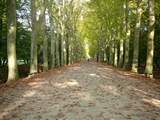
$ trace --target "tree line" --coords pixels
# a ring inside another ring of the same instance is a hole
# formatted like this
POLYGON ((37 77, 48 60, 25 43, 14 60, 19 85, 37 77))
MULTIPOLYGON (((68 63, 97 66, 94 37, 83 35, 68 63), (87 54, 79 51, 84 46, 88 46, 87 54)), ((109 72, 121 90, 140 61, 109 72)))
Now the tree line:
POLYGON ((73 63, 89 56, 96 59, 99 62, 104 62, 114 66, 138 73, 143 73, 148 77, 152 77, 158 75, 160 70, 160 35, 159 37, 160 29, 160 4, 159 0, 90 0, 86 3, 80 0, 1 0, 0 3, 0 79, 5 78, 3 81, 8 82, 16 80, 23 74, 28 75, 32 75, 38 73, 41 69, 44 71, 73 63), (25 65, 26 70, 22 70, 22 65, 25 65))
POLYGON ((85 20, 83 24, 83 28, 85 32, 83 34, 90 43, 90 52, 91 56, 97 58, 97 60, 102 62, 106 61, 107 63, 116 67, 123 68, 127 70, 130 70, 134 72, 144 73, 148 77, 153 77, 154 70, 159 70, 160 66, 160 38, 159 34, 160 30, 160 2, 157 0, 92 0, 86 4, 85 20))
POLYGON ((66 65, 71 64, 80 60, 85 56, 84 46, 84 42, 81 36, 81 32, 78 32, 80 22, 79 21, 82 11, 81 7, 81 3, 75 0, 41 0, 1 0, 0 5, 0 49, 0 64, 1 68, 8 66, 8 77, 5 81, 9 83, 13 81, 18 79, 20 71, 18 65, 24 64, 29 67, 28 75, 32 75, 39 72, 39 67, 43 67, 43 71, 66 65))

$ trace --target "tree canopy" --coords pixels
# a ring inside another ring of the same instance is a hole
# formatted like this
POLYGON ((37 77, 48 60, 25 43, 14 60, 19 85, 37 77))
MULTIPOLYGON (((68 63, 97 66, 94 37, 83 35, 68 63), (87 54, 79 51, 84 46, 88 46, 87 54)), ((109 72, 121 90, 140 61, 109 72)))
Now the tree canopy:
MULTIPOLYGON (((7 0, 1 0, 0 5, 0 61, 1 71, 9 72, 7 74, 13 76, 9 79, 17 79, 19 70, 20 77, 23 72, 19 67, 25 65, 27 70, 26 74, 31 75, 40 72, 42 68, 43 71, 70 64, 89 58, 95 59, 99 62, 104 62, 113 66, 136 72, 143 73, 147 76, 153 76, 155 71, 159 71, 160 63, 160 38, 159 34, 160 30, 160 4, 159 0, 44 0, 14 0, 10 2, 7 0), (8 65, 8 71, 6 68, 8 65)), ((6 77, 0 74, 1 79, 4 78, 6 82, 6 77)))

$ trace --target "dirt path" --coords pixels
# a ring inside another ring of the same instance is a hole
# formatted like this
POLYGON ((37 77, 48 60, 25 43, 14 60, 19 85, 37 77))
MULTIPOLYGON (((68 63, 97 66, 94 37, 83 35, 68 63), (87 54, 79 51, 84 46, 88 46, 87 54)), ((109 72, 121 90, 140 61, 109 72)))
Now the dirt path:
POLYGON ((160 87, 154 83, 150 81, 140 80, 133 78, 129 78, 125 76, 118 74, 112 69, 106 66, 99 65, 94 63, 85 63, 78 66, 74 66, 69 68, 60 74, 54 74, 50 75, 44 79, 38 78, 34 81, 23 84, 18 84, 15 88, 11 88, 3 93, 0 94, 0 119, 7 120, 160 120, 160 87))

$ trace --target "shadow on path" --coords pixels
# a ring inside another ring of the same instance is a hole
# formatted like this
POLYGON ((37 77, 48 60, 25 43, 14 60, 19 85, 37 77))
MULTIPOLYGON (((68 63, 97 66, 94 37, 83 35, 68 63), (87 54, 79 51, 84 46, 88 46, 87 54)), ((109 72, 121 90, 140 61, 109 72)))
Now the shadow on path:
POLYGON ((160 87, 151 81, 144 81, 126 76, 118 74, 111 68, 98 64, 90 62, 91 63, 85 63, 68 68, 61 73, 51 72, 45 76, 36 78, 29 82, 20 82, 16 87, 10 88, 3 92, 0 92, 0 119, 5 120, 131 120, 160 120, 160 87))

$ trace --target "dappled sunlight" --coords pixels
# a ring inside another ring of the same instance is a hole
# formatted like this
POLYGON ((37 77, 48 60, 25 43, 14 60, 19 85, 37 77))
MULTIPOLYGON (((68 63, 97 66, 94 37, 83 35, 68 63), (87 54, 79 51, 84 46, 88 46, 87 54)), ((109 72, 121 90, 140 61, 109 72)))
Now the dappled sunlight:
POLYGON ((72 79, 73 80, 62 82, 57 82, 52 85, 59 88, 73 87, 79 86, 79 84, 76 80, 72 79))
POLYGON ((82 100, 87 101, 92 101, 93 99, 93 98, 89 92, 80 92, 78 95, 82 100))
POLYGON ((98 67, 98 70, 103 70, 112 71, 112 69, 104 67, 98 67))
POLYGON ((26 81, 30 82, 32 82, 30 81, 34 79, 34 83, 36 81, 40 81, 44 79, 41 77, 34 78, 34 76, 29 76, 25 78, 23 78, 23 82, 24 81, 28 82, 26 81))
POLYGON ((160 82, 154 80, 160 72, 160 58, 159 54, 160 44, 160 37, 158 34, 160 31, 160 0, 1 0, 0 19, 0 85, 0 107, 0 120, 160 120, 160 82))
POLYGON ((30 90, 28 91, 26 91, 23 95, 23 97, 27 98, 25 97, 31 97, 35 95, 36 93, 36 91, 30 90))
MULTIPOLYGON (((135 78, 145 77, 145 75, 143 74, 137 74, 133 72, 123 71, 117 71, 117 73, 121 74, 127 77, 131 77, 135 78)), ((145 78, 143 78, 143 79, 147 79, 145 78)), ((142 79, 142 78, 141 78, 141 79, 142 79)))
POLYGON ((25 101, 23 98, 22 100, 16 101, 14 101, 11 105, 10 103, 7 107, 3 108, 3 112, 0 112, 0 120, 3 120, 4 118, 4 116, 6 116, 10 114, 10 111, 13 111, 17 108, 23 105, 24 103, 25 105, 25 101))
POLYGON ((100 76, 94 73, 90 73, 92 74, 88 74, 93 77, 98 77, 99 79, 100 76))
POLYGON ((120 96, 120 95, 116 86, 108 85, 101 85, 100 87, 106 92, 112 94, 116 96, 120 96))
POLYGON ((134 87, 130 86, 129 89, 134 91, 134 95, 135 94, 140 98, 141 98, 143 102, 147 104, 147 103, 153 106, 160 108, 160 98, 158 99, 155 98, 157 97, 153 94, 151 94, 148 90, 147 92, 143 90, 138 89, 134 87))
POLYGON ((33 86, 38 84, 39 85, 43 85, 47 83, 48 82, 43 81, 41 82, 34 82, 28 83, 29 86, 33 86))
POLYGON ((45 81, 40 81, 42 82, 38 81, 40 82, 35 81, 37 82, 32 82, 28 83, 29 86, 36 89, 37 88, 39 88, 43 85, 47 84, 49 82, 45 81))
POLYGON ((105 75, 101 75, 101 77, 106 78, 104 79, 112 80, 113 78, 105 75))
POLYGON ((71 68, 74 70, 78 70, 82 67, 75 67, 71 68))
POLYGON ((134 73, 124 73, 124 75, 129 76, 136 74, 134 73))
POLYGON ((84 63, 79 67, 73 67, 67 71, 61 73, 61 74, 35 78, 35 82, 32 78, 30 82, 25 82, 26 84, 21 87, 22 83, 15 88, 15 92, 12 88, 3 98, 2 101, 3 103, 0 110, 0 119, 7 118, 11 118, 15 117, 15 119, 19 118, 23 119, 28 118, 39 120, 40 119, 67 119, 69 120, 73 118, 73 120, 85 120, 86 118, 99 120, 102 118, 112 120, 124 120, 137 118, 135 116, 131 117, 129 115, 140 115, 144 114, 147 116, 143 116, 139 119, 146 119, 147 117, 153 118, 159 115, 160 103, 159 94, 155 91, 159 89, 154 89, 146 83, 144 84, 138 81, 128 80, 124 80, 122 75, 119 75, 113 71, 109 72, 103 68, 98 70, 96 69, 100 66, 93 64, 88 64, 84 63), (10 99, 5 101, 5 100, 10 95, 10 99), (150 117, 150 113, 152 116, 150 117))
POLYGON ((131 86, 127 87, 131 90, 133 90, 135 93, 136 94, 142 97, 143 95, 143 97, 154 96, 148 92, 147 92, 143 90, 141 90, 131 86))
POLYGON ((150 99, 144 99, 146 98, 142 99, 144 102, 156 107, 160 108, 160 100, 152 98, 150 99))

